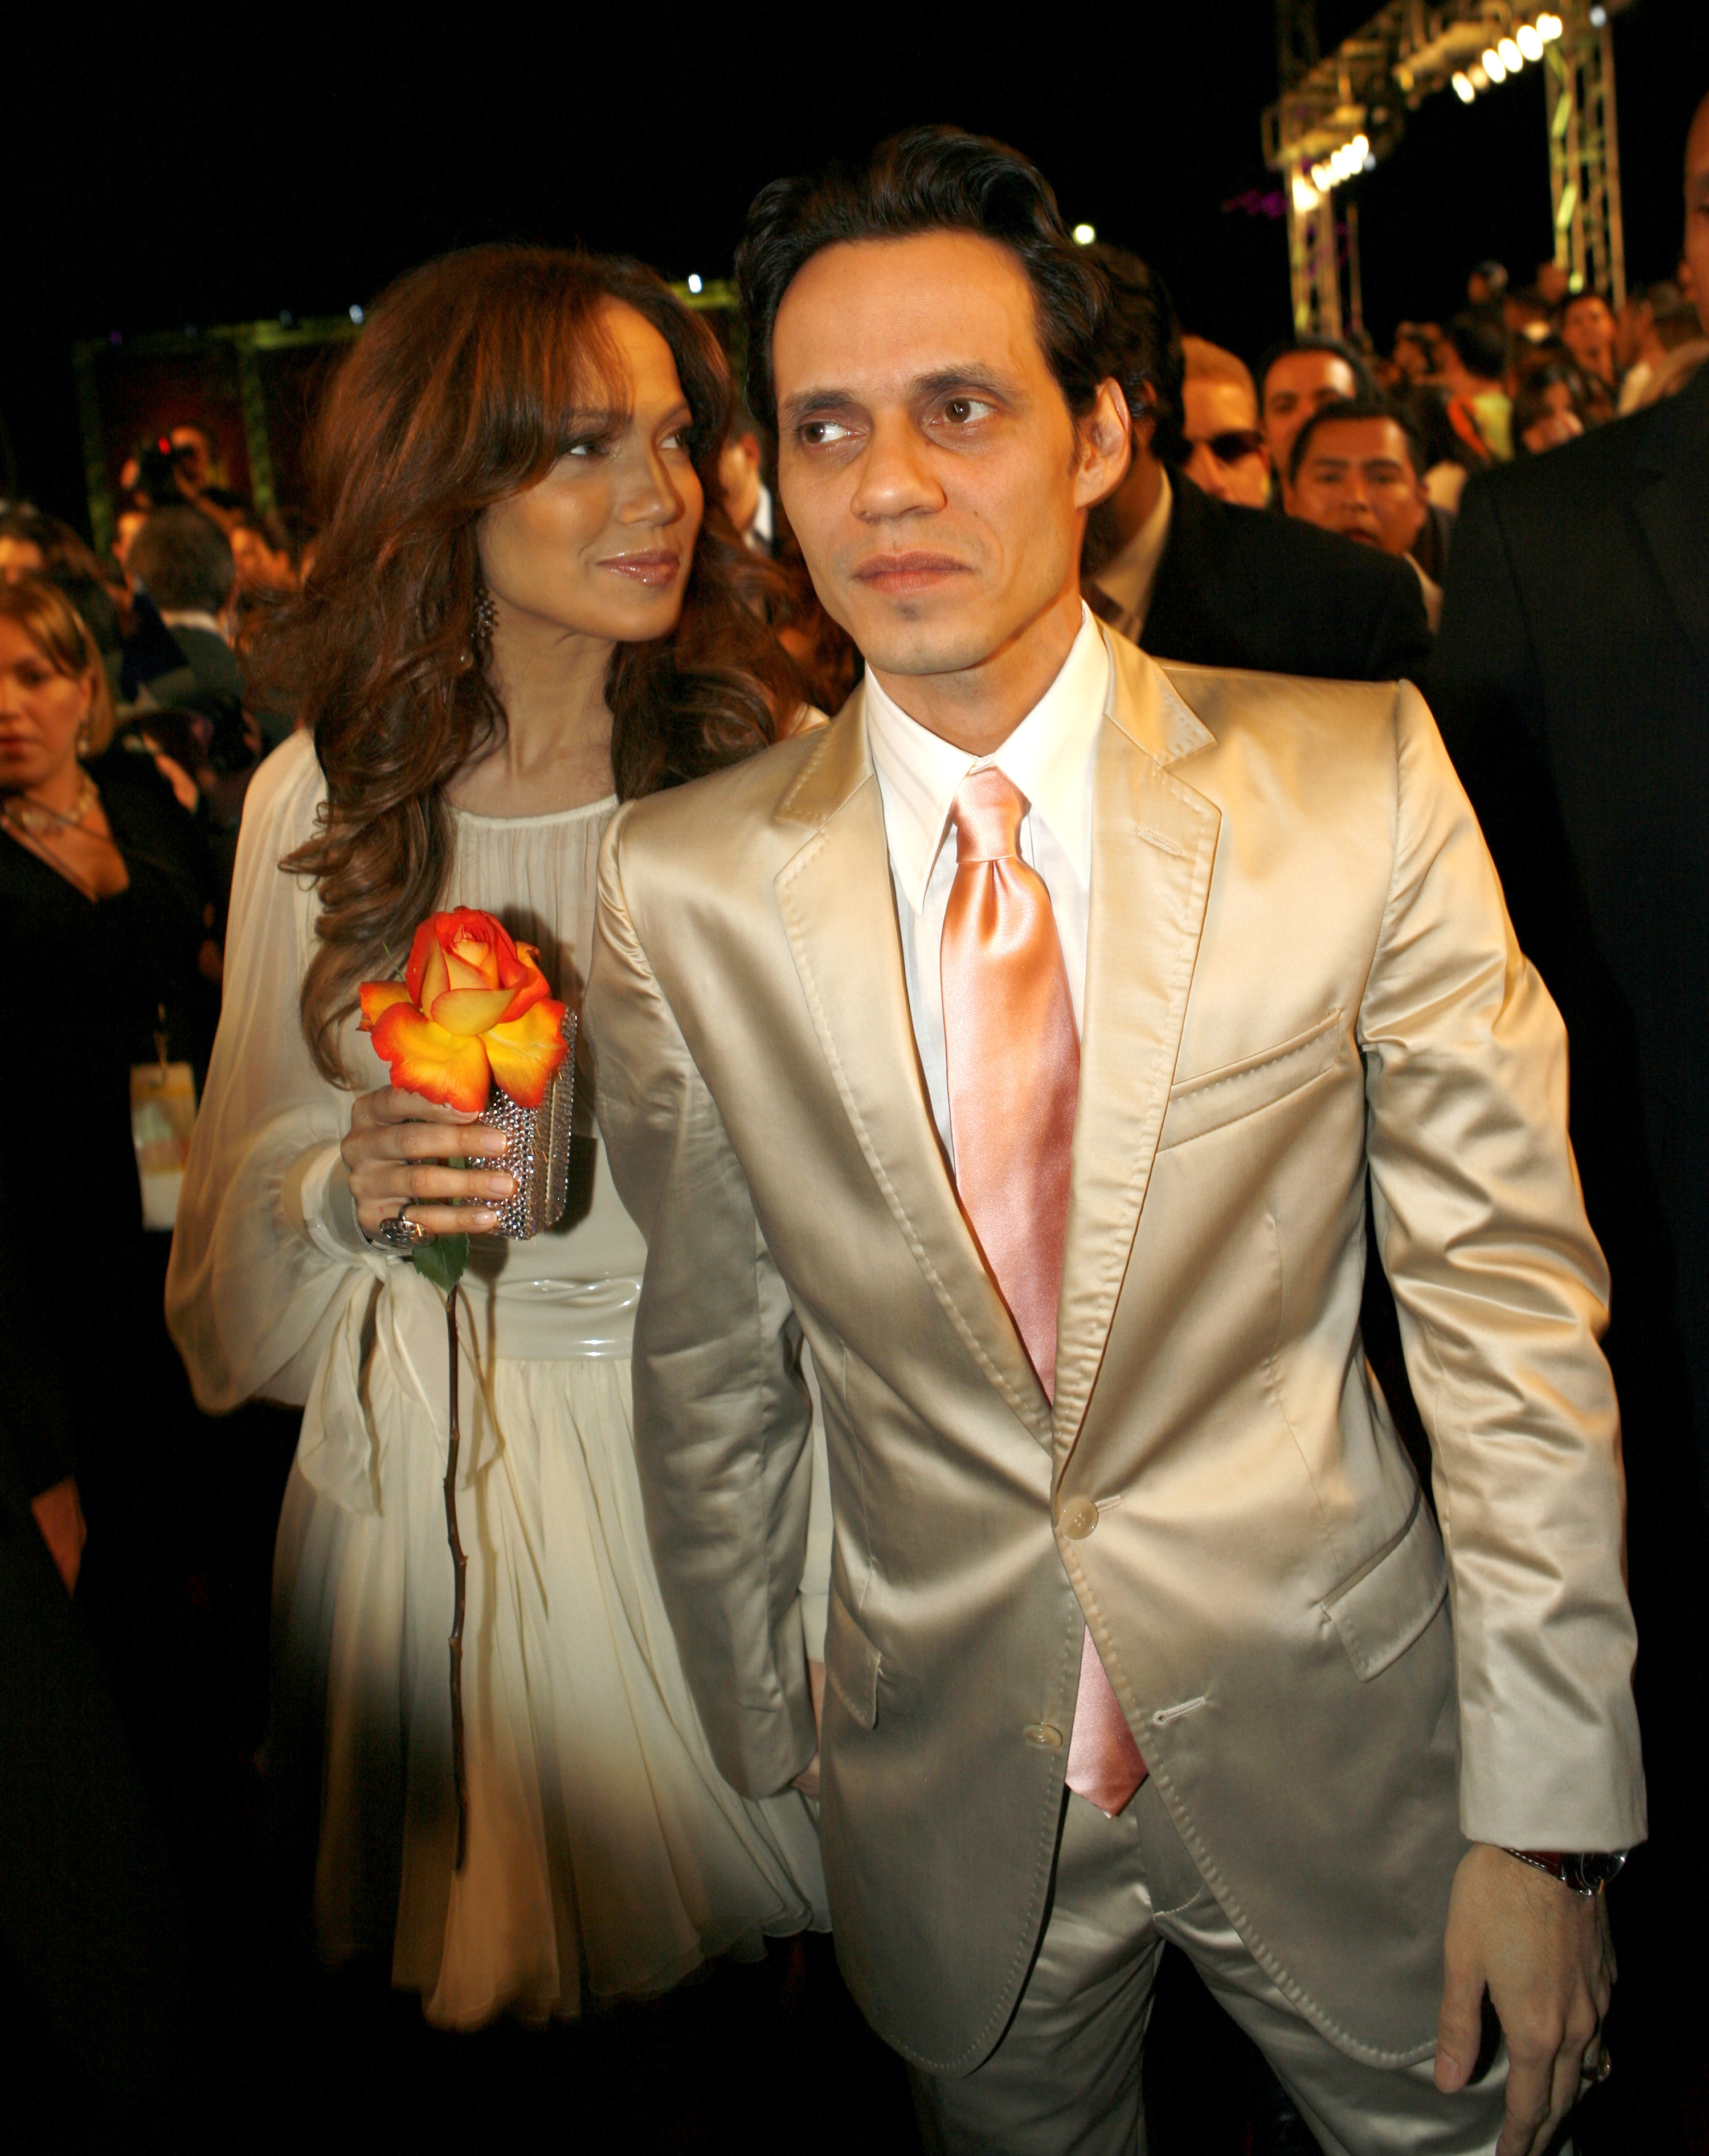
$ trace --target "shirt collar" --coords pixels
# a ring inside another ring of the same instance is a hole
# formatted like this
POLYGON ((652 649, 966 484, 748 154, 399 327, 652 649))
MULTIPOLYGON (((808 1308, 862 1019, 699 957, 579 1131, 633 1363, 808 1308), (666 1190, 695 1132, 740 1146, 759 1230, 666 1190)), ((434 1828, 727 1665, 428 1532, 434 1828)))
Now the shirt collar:
POLYGON ((886 829, 894 868, 914 911, 923 912, 926 886, 947 834, 954 794, 970 770, 995 766, 1014 782, 1065 850, 1083 881, 1090 885, 1092 803, 1088 772, 1108 695, 1111 663, 1108 649, 1096 620, 1082 602, 1080 628, 1063 666, 1043 697, 992 756, 977 759, 934 734, 901 710, 868 668, 865 684, 865 711, 869 742, 885 793, 886 829))
POLYGON ((1172 520, 1173 491, 1168 470, 1162 469, 1158 498, 1144 521, 1124 547, 1098 572, 1093 580, 1122 609, 1124 615, 1142 628, 1149 607, 1172 520))
POLYGON ((169 628, 184 627, 206 630, 229 643, 229 639, 218 618, 208 611, 197 609, 162 609, 158 610, 162 622, 169 628))

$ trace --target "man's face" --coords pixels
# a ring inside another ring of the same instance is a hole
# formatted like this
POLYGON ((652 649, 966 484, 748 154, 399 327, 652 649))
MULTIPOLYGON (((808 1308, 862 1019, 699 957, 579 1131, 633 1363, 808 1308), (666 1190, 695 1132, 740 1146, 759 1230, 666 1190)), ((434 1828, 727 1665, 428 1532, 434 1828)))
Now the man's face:
POLYGON ((1685 182, 1686 218, 1685 259, 1691 272, 1691 292, 1706 335, 1709 335, 1709 97, 1706 97, 1699 106, 1687 138, 1685 182))
POLYGON ((809 259, 788 289, 773 326, 772 362, 779 419, 778 488, 822 602, 878 671, 899 676, 964 674, 1003 654, 1045 616, 1077 608, 1079 556, 1087 508, 1120 483, 1128 460, 1126 424, 1101 447, 1075 426, 1040 345, 1034 293, 1022 265, 1007 249, 976 234, 943 232, 831 246, 809 259))
POLYGON ((750 431, 728 436, 720 454, 719 480, 724 506, 739 535, 747 535, 759 509, 762 487, 762 448, 757 436, 750 431))
POLYGON ((1293 442, 1308 416, 1327 403, 1355 396, 1358 385, 1352 367, 1337 354, 1312 349, 1285 354, 1273 363, 1264 382, 1262 424, 1275 469, 1286 473, 1293 442))
POLYGON ((1183 432, 1192 452, 1183 468, 1187 476, 1206 492, 1223 501, 1262 508, 1268 500, 1270 466, 1264 435, 1259 429, 1255 397, 1239 381, 1189 377, 1183 386, 1183 432))
POLYGON ((289 552, 275 552, 260 535, 247 526, 239 524, 229 533, 239 589, 246 593, 290 590, 295 582, 289 552))
POLYGON ((1403 429, 1390 419, 1325 421, 1313 432, 1297 477, 1286 492, 1290 514, 1399 557, 1408 552, 1424 521, 1428 503, 1422 480, 1413 469, 1403 429))
POLYGON ((1614 331, 1614 319, 1605 302, 1597 295, 1583 295, 1573 300, 1563 313, 1562 339, 1582 367, 1598 374, 1605 372, 1612 354, 1614 331))
POLYGON ((212 446, 209 437, 198 426, 182 424, 172 429, 169 439, 177 454, 185 479, 195 492, 201 493, 212 480, 212 446))

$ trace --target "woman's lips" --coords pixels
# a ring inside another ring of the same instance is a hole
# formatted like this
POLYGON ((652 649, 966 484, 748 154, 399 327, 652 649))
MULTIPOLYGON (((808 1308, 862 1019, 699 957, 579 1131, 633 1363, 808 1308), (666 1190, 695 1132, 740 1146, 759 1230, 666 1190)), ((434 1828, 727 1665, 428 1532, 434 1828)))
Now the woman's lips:
POLYGON ((964 565, 955 557, 925 550, 871 556, 853 572, 855 580, 887 596, 905 596, 934 589, 947 578, 964 572, 964 565))
POLYGON ((649 587, 666 586, 674 581, 680 567, 680 556, 670 552, 650 552, 616 556, 605 559, 600 565, 615 573, 649 587))

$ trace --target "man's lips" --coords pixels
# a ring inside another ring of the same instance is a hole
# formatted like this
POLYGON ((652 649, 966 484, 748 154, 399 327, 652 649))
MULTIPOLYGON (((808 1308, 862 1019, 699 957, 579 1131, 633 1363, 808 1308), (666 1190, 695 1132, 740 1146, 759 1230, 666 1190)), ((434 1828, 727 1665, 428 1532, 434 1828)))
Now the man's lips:
POLYGON ((651 587, 667 585, 675 579, 680 567, 680 557, 673 552, 658 550, 618 555, 604 559, 600 566, 615 573, 651 587))
POLYGON ((906 595, 934 588, 947 578, 965 572, 966 565, 954 557, 924 549, 870 556, 852 572, 854 580, 887 595, 906 595))

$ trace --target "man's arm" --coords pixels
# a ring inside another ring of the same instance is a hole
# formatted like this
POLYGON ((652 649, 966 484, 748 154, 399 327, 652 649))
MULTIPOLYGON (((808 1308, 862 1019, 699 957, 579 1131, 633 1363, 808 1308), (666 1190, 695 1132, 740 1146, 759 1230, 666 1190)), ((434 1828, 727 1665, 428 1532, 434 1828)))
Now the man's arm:
POLYGON ((1614 1387, 1596 1341, 1606 1317, 1607 1273, 1584 1215, 1566 1132, 1566 1041, 1558 1014, 1515 942, 1486 848, 1422 700, 1403 686, 1396 708, 1398 759, 1393 877, 1359 1024, 1368 1066, 1368 1142, 1378 1232, 1399 1311, 1414 1389, 1431 1439, 1438 1507, 1450 1561, 1459 1680, 1462 1830, 1474 1845, 1457 1872, 1447 1928, 1436 2079, 1445 2090, 1462 2087, 1475 2067, 1486 1990, 1507 2038, 1511 2061, 1500 2156, 1537 2156, 1570 2108, 1610 1994, 1614 1968, 1604 1907, 1538 1874, 1509 1850, 1624 1850, 1645 1835, 1644 1790, 1630 1680, 1635 1645, 1622 1573, 1624 1499, 1614 1387))
POLYGON ((632 1362, 637 1450, 654 1557, 685 1669, 720 1768, 736 1788, 755 1797, 786 1789, 817 1749, 798 1605, 810 1496, 810 1404, 800 1368, 800 1334, 786 1291, 766 1248, 741 1167, 632 920, 624 887, 624 813, 618 816, 602 850, 598 912, 583 1011, 596 1067, 598 1115, 618 1190, 649 1244, 632 1362))

